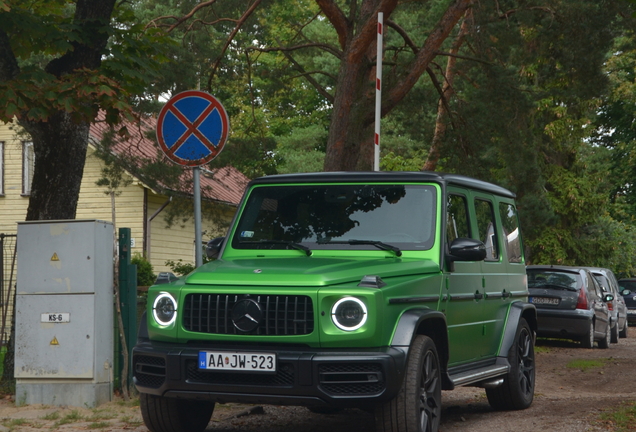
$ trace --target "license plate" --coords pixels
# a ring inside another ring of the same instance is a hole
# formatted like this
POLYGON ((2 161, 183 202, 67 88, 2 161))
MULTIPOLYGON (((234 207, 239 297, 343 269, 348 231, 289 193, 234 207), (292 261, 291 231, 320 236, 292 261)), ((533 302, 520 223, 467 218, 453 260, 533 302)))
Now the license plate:
POLYGON ((554 305, 558 305, 559 303, 559 299, 555 298, 537 297, 533 297, 529 300, 534 304, 541 304, 554 305))
POLYGON ((199 369, 210 370, 245 371, 256 372, 276 372, 276 355, 272 353, 236 352, 219 352, 201 351, 199 354, 199 369))

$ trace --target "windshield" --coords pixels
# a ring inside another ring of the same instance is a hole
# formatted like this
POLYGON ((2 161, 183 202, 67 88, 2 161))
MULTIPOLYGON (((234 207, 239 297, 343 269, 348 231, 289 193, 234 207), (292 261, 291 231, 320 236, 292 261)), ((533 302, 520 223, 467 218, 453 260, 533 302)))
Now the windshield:
POLYGON ((578 273, 570 273, 548 270, 527 270, 528 280, 528 288, 536 288, 547 287, 556 288, 561 287, 567 289, 578 289, 582 284, 580 276, 578 273))
POLYGON ((254 188, 250 194, 232 241, 232 247, 239 249, 287 249, 290 244, 307 246, 313 250, 326 249, 377 249, 377 245, 351 242, 351 240, 377 242, 404 250, 429 250, 434 243, 436 211, 436 191, 433 186, 413 185, 330 185, 268 186, 254 188))

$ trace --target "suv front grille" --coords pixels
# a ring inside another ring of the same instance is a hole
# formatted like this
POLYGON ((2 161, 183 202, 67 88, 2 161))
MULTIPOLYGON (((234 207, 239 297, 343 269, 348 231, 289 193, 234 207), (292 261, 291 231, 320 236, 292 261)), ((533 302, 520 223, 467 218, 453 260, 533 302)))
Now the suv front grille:
POLYGON ((257 328, 248 333, 259 335, 304 335, 312 333, 314 328, 314 315, 312 298, 305 296, 266 295, 251 296, 228 294, 188 294, 185 298, 185 303, 183 307, 183 325, 186 330, 194 332, 217 334, 246 334, 236 329, 232 321, 232 309, 238 301, 247 298, 256 301, 259 305, 263 315, 257 328))

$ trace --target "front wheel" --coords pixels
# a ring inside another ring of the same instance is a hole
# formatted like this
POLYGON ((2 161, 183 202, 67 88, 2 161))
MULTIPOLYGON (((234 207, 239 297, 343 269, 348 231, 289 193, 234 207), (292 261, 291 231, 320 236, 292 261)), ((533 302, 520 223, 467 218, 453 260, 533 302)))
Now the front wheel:
POLYGON ((589 326, 587 331, 583 336, 581 339, 581 343, 584 348, 593 348, 594 346, 594 339, 595 341, 594 332, 595 334, 594 324, 593 320, 590 320, 589 326))
POLYGON ((531 329, 525 319, 521 318, 519 322, 513 346, 509 349, 508 360, 510 364, 510 370, 504 379, 503 384, 495 388, 490 388, 486 389, 486 393, 489 403, 494 409, 501 410, 515 410, 524 409, 530 406, 533 401, 535 382, 534 338, 531 329))
POLYGON ((414 340, 409 350, 404 381, 398 395, 392 400, 376 408, 376 427, 378 432, 438 432, 441 416, 441 374, 438 354, 433 340, 426 336, 418 335, 414 340))
POLYGON ((628 336, 628 322, 626 318, 623 329, 620 331, 619 336, 621 338, 627 338, 628 336))
POLYGON ((605 349, 609 348, 611 339, 610 330, 610 324, 608 321, 606 328, 605 334, 603 338, 604 339, 599 340, 598 343, 599 348, 604 349, 605 349))
POLYGON ((140 407, 143 419, 146 426, 151 432, 203 432, 209 423, 214 409, 214 403, 205 401, 193 400, 185 400, 158 396, 140 393, 140 407))
POLYGON ((618 343, 619 339, 619 335, 618 322, 616 322, 616 323, 612 329, 611 330, 611 339, 610 337, 611 343, 618 343))

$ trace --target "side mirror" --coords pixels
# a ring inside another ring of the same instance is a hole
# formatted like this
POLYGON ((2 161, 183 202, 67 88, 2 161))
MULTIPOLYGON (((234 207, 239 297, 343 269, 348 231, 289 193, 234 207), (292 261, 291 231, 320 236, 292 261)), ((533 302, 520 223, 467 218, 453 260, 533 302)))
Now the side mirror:
POLYGON ((627 289, 623 289, 621 292, 621 295, 625 296, 631 294, 631 291, 627 289))
POLYGON ((478 240, 470 238, 456 238, 451 244, 448 258, 452 261, 481 261, 485 259, 486 255, 486 247, 484 243, 478 240))
POLYGON ((160 272, 157 277, 155 283, 155 285, 161 284, 165 284, 170 283, 176 280, 179 280, 177 276, 170 272, 160 272))
POLYGON ((217 258, 224 243, 225 237, 218 237, 209 241, 206 246, 206 254, 208 258, 213 259, 217 258))
POLYGON ((610 302, 614 300, 614 295, 612 294, 605 294, 603 297, 603 301, 606 302, 610 302))

